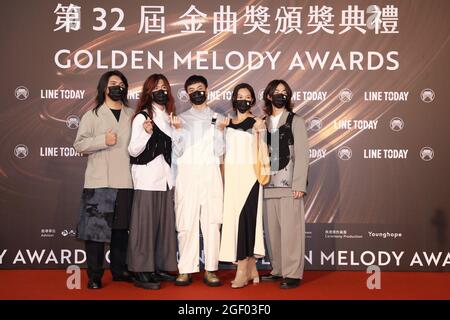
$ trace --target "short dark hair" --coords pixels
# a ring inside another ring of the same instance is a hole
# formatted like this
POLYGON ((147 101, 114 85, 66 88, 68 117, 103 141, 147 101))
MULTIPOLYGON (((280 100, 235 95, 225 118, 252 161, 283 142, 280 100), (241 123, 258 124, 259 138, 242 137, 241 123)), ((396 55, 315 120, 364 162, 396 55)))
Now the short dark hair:
POLYGON ((184 88, 187 93, 187 87, 191 85, 196 83, 200 83, 204 84, 206 88, 208 87, 208 83, 206 78, 200 75, 192 75, 185 81, 184 88))
POLYGON ((291 101, 292 95, 292 91, 290 87, 287 83, 286 81, 280 79, 276 79, 269 82, 264 91, 263 96, 265 106, 264 111, 265 111, 267 115, 272 115, 273 112, 272 101, 267 98, 268 95, 272 97, 276 89, 276 88, 280 83, 283 84, 286 89, 287 95, 287 99, 288 103, 285 107, 290 113, 292 110, 292 106, 291 101))
MULTIPOLYGON (((250 85, 247 83, 239 83, 233 90, 232 97, 231 99, 232 103, 237 100, 238 91, 243 88, 248 89, 251 95, 252 100, 251 102, 251 106, 255 106, 254 105, 256 101, 256 96, 254 90, 251 85, 250 85)), ((234 109, 234 106, 233 107, 234 109)))

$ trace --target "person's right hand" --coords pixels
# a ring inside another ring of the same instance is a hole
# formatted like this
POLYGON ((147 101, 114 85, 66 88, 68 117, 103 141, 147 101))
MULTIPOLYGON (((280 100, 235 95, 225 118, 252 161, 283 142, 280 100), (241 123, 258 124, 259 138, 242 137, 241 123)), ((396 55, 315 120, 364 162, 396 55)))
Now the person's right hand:
POLYGON ((180 129, 182 126, 181 120, 176 116, 173 115, 173 113, 170 113, 169 118, 170 124, 176 129, 180 129))
POLYGON ((151 134, 153 130, 152 120, 149 118, 144 121, 143 126, 144 130, 149 134, 151 134))
POLYGON ((106 145, 111 146, 115 145, 117 142, 117 134, 113 132, 112 133, 112 129, 108 129, 107 133, 105 135, 105 141, 106 145))

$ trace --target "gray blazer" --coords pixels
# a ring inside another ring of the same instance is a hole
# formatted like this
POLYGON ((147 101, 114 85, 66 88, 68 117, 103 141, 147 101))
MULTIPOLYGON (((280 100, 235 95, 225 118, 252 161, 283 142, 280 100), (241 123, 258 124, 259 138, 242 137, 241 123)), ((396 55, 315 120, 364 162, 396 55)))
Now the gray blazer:
MULTIPOLYGON (((304 119, 296 114, 293 119, 292 129, 294 137, 294 148, 295 158, 293 176, 292 185, 292 189, 288 188, 264 188, 264 198, 275 198, 292 196, 292 191, 301 191, 306 193, 306 186, 309 162, 309 146, 305 123, 304 119)), ((286 122, 289 112, 284 110, 278 122, 278 128, 286 122)), ((266 119, 266 126, 269 131, 272 129, 269 115, 266 119)))
POLYGON ((91 110, 85 113, 80 122, 74 146, 77 151, 88 156, 84 187, 87 188, 101 188, 105 187, 114 188, 133 188, 129 155, 127 149, 131 134, 131 123, 134 112, 130 107, 123 107, 121 113, 119 123, 109 109, 104 103, 98 110, 98 116, 91 110), (117 143, 113 146, 107 146, 105 142, 105 133, 110 129, 117 134, 117 143))

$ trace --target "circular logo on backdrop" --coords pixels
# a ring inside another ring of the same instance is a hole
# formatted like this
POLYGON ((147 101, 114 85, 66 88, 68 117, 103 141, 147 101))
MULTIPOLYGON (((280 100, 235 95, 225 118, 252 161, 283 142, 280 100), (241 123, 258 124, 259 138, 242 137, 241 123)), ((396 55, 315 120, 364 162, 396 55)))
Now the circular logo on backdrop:
POLYGON ((72 229, 63 229, 65 230, 61 231, 61 235, 64 237, 71 236, 75 236, 76 234, 76 232, 72 229))
POLYGON ((26 145, 20 144, 14 148, 14 153, 17 158, 22 159, 28 156, 29 152, 28 147, 26 145))
POLYGON ((344 146, 340 148, 339 147, 338 154, 337 152, 339 158, 342 160, 349 160, 352 156, 352 151, 350 147, 344 146))
POLYGON ((185 90, 186 89, 180 88, 177 92, 177 96, 180 101, 184 102, 188 102, 189 100, 189 96, 185 90))
POLYGON ((15 97, 19 100, 26 100, 29 96, 29 91, 26 87, 22 86, 20 86, 15 89, 15 97))
POLYGON ((66 124, 68 128, 73 129, 77 129, 79 125, 80 120, 78 116, 74 115, 71 115, 66 118, 66 124))
POLYGON ((314 131, 319 131, 322 127, 322 123, 320 118, 314 117, 316 118, 312 118, 309 122, 308 129, 314 131))
POLYGON ((433 90, 429 88, 425 88, 427 89, 422 90, 420 94, 420 96, 423 102, 428 103, 432 102, 434 100, 435 96, 435 94, 433 90))
POLYGON ((344 103, 352 100, 353 94, 351 90, 346 88, 345 88, 341 90, 339 94, 339 99, 340 99, 342 103, 343 101, 344 103))
POLYGON ((430 147, 423 147, 420 151, 420 156, 422 160, 427 161, 431 161, 434 157, 434 150, 430 147))
POLYGON ((390 120, 390 126, 391 130, 396 131, 398 131, 397 132, 402 130, 404 126, 404 122, 401 118, 397 117, 395 117, 390 120))

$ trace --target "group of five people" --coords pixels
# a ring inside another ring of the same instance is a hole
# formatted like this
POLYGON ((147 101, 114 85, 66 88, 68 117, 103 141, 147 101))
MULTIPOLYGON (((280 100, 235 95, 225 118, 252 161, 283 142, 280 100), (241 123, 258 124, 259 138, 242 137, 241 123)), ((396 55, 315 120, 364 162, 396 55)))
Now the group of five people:
POLYGON ((159 289, 162 281, 174 281, 176 285, 183 286, 192 284, 192 274, 200 271, 200 233, 203 240, 204 282, 210 286, 221 286, 222 282, 216 273, 220 261, 237 263, 236 277, 231 283, 232 288, 242 288, 250 282, 258 283, 260 279, 255 260, 266 256, 266 248, 272 267, 272 272, 260 280, 280 281, 280 288, 296 288, 303 277, 305 241, 304 197, 306 190, 309 153, 304 119, 292 112, 292 90, 284 80, 272 80, 263 92, 265 118, 253 116, 252 109, 256 103, 255 91, 248 83, 238 84, 232 92, 231 105, 237 116, 224 116, 210 108, 207 103, 208 83, 204 76, 192 75, 186 81, 184 86, 192 107, 176 116, 175 103, 169 80, 163 74, 151 74, 144 83, 136 110, 129 107, 127 98, 128 84, 126 77, 119 71, 113 70, 101 75, 97 89, 96 106, 84 114, 80 122, 74 146, 78 152, 88 155, 77 233, 77 238, 85 241, 89 281, 88 288, 95 289, 102 287, 104 252, 105 243, 110 243, 110 263, 113 280, 134 282, 136 286, 148 289, 159 289))

